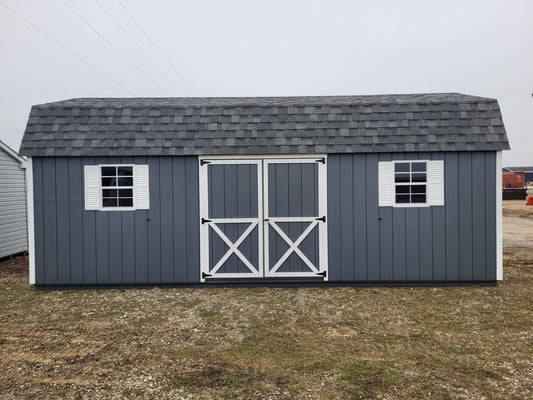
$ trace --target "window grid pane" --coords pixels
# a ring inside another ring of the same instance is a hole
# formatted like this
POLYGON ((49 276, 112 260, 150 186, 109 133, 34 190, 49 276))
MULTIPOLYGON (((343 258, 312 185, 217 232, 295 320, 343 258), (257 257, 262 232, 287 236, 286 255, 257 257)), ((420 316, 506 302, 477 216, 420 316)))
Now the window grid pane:
POLYGON ((119 207, 133 207, 133 166, 102 166, 101 168, 102 200, 102 205, 104 208, 119 207))
POLYGON ((426 162, 397 162, 395 165, 395 186, 396 204, 415 204, 426 203, 427 179, 427 167, 426 162))

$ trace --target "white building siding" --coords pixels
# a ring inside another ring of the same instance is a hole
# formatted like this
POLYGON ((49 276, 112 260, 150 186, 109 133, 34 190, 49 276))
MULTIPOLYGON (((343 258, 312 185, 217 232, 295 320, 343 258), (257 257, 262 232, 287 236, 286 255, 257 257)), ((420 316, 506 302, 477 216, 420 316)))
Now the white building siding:
POLYGON ((26 199, 25 188, 25 170, 21 165, 21 161, 15 158, 4 149, 4 145, 0 146, 0 258, 28 250, 27 233, 26 199))

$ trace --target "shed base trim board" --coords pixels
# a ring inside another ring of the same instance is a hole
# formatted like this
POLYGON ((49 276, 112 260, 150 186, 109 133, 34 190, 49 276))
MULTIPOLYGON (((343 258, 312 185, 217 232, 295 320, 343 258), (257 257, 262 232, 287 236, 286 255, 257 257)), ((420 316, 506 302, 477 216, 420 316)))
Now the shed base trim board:
POLYGON ((248 279, 240 280, 227 280, 226 279, 199 283, 171 284, 164 283, 160 284, 149 283, 145 284, 118 285, 34 285, 34 290, 92 290, 97 289, 101 290, 124 289, 181 288, 234 288, 265 287, 288 287, 292 288, 301 287, 421 287, 482 286, 498 286, 499 281, 413 281, 391 282, 345 281, 334 281, 312 280, 307 281, 299 280, 252 280, 248 279))

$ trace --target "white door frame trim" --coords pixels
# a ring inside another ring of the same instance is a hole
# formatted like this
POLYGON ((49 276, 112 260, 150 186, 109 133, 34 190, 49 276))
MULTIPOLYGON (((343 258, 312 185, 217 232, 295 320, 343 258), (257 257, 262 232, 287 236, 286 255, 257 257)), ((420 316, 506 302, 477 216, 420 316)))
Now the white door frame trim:
POLYGON ((220 278, 287 277, 315 277, 319 274, 324 274, 324 280, 328 280, 327 225, 327 154, 300 154, 298 155, 260 155, 254 156, 230 155, 204 156, 198 157, 199 166, 200 226, 200 281, 205 282, 206 274, 211 275, 216 272, 220 278), (264 196, 268 189, 268 165, 278 163, 318 163, 318 215, 326 218, 321 222, 315 217, 268 217, 268 196, 264 196), (209 219, 208 188, 208 164, 229 165, 246 164, 257 165, 258 199, 258 218, 215 218, 209 219), (268 272, 268 230, 269 224, 287 243, 290 247, 272 269, 268 272), (318 224, 319 232, 319 266, 314 266, 298 247, 305 238, 318 224), (230 247, 213 269, 209 271, 209 226, 230 247), (256 225, 258 229, 258 249, 259 259, 257 270, 237 248, 253 230, 256 225), (218 227, 219 223, 249 223, 250 225, 235 243, 231 242, 218 227), (243 263, 250 269, 250 273, 217 273, 219 269, 231 254, 236 254, 243 263), (277 226, 276 222, 312 222, 294 242, 277 226), (309 268, 310 272, 278 272, 277 270, 294 251, 309 268))

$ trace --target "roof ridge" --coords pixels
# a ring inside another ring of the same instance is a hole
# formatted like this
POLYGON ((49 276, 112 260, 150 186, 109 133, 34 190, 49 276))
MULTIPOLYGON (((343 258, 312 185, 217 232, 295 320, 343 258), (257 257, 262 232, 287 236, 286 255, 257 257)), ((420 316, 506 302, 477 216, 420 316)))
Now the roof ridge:
POLYGON ((233 107, 238 106, 242 107, 311 106, 346 105, 385 104, 427 104, 497 102, 492 98, 468 95, 456 92, 446 93, 424 93, 369 95, 339 95, 317 96, 261 96, 243 97, 237 96, 215 97, 81 97, 34 105, 34 107, 43 108, 61 107, 66 108, 144 108, 150 106, 161 108, 179 108, 188 107, 192 108, 209 107, 233 107))

